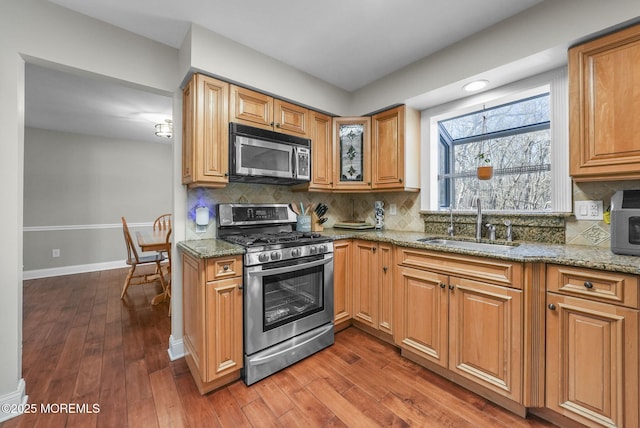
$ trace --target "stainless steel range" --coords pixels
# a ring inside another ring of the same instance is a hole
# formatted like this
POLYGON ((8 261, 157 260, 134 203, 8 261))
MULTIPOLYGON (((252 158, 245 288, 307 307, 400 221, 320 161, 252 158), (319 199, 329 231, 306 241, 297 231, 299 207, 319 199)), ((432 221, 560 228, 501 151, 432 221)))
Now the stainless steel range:
POLYGON ((245 247, 244 268, 244 360, 243 379, 248 386, 334 343, 333 311, 333 244, 331 240, 316 233, 304 233, 295 231, 296 215, 287 204, 219 204, 217 217, 219 238, 245 247))

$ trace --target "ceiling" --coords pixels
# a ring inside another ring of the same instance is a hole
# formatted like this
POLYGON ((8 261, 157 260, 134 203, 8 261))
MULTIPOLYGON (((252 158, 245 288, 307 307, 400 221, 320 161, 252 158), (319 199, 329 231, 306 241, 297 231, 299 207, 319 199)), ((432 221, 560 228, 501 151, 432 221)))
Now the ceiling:
MULTIPOLYGON (((176 48, 180 46, 190 26, 194 23, 265 54, 347 91, 353 91, 537 4, 542 0, 450 0, 332 0, 312 1, 290 0, 181 0, 109 0, 48 0, 54 3, 176 48), (342 61, 347 56, 352 61, 342 61)), ((68 74, 28 64, 27 71, 26 125, 41 128, 100 135, 155 141, 160 140, 152 132, 156 118, 150 119, 149 114, 171 117, 171 98, 122 86, 114 82, 68 74)))

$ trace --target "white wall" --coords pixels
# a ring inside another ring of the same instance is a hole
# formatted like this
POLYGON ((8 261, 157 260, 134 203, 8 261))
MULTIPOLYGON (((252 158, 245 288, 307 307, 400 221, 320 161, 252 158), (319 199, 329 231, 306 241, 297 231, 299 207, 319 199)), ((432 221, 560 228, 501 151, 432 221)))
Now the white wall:
MULTIPOLYGON (((0 199, 4 205, 0 213, 0 222, 5 232, 0 243, 0 281, 2 292, 0 303, 0 324, 4 327, 0 339, 0 403, 19 403, 23 398, 21 358, 22 329, 23 199, 24 103, 24 60, 59 65, 63 69, 69 67, 97 74, 170 95, 175 92, 180 80, 177 75, 178 55, 177 50, 125 32, 114 27, 72 12, 43 0, 2 0, 0 6, 0 115, 3 119, 3 134, 0 146, 0 199)), ((0 420, 8 416, 0 410, 0 420)))
MULTIPOLYGON (((428 99, 429 95, 436 96, 440 88, 452 85, 460 89, 464 80, 496 69, 507 68, 509 80, 498 82, 497 87, 556 68, 566 64, 566 48, 584 38, 630 20, 640 19, 640 0, 603 1, 599 0, 547 0, 480 33, 473 35, 437 53, 370 84, 354 93, 349 110, 354 114, 364 114, 398 103, 404 103, 424 93, 425 102, 432 106, 428 99)), ((425 17, 425 25, 429 25, 429 19, 438 19, 437 13, 430 17, 425 17)))
POLYGON ((158 139, 156 143, 116 139, 31 128, 25 128, 24 174, 24 275, 33 270, 123 261, 126 257, 120 218, 124 216, 130 225, 137 223, 150 223, 158 216, 172 211, 172 173, 173 154, 170 140, 158 139), (61 257, 52 258, 52 248, 60 249, 61 257))

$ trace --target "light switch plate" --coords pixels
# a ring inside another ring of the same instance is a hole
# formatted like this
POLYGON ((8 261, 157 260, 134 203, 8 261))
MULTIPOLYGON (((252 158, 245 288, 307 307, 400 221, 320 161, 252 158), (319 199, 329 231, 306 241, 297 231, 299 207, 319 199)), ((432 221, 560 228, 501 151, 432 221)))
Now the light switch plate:
POLYGON ((574 201, 574 212, 576 219, 581 220, 603 220, 603 201, 574 201))

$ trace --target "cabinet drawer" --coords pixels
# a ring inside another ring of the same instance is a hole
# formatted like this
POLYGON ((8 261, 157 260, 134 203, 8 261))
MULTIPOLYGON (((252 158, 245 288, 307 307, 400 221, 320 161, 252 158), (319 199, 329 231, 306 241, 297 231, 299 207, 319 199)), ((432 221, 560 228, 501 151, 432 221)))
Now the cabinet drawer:
POLYGON ((566 266, 554 265, 548 265, 546 274, 547 284, 547 290, 569 295, 636 308, 638 308, 638 277, 634 275, 566 266))
POLYGON ((399 265, 441 272, 449 275, 460 276, 472 279, 477 279, 481 281, 522 289, 523 268, 520 263, 494 259, 438 252, 419 250, 408 248, 398 247, 396 258, 399 265))
POLYGON ((206 266, 206 282, 210 281, 233 277, 240 276, 242 275, 242 256, 235 256, 233 257, 222 257, 210 259, 207 259, 206 266))

